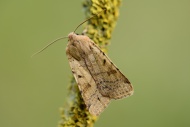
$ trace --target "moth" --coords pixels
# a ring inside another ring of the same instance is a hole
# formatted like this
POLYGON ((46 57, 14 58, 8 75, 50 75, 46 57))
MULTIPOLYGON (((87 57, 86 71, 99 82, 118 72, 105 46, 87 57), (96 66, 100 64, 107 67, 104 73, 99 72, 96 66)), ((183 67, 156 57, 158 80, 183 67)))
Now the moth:
POLYGON ((104 52, 87 36, 85 35, 79 35, 75 34, 76 29, 85 22, 90 19, 94 17, 94 16, 90 18, 81 23, 77 28, 66 37, 62 37, 57 39, 49 44, 41 50, 34 54, 35 55, 41 52, 47 48, 49 46, 55 42, 59 40, 64 38, 68 38, 68 43, 66 49, 66 55, 67 55, 72 72, 77 83, 83 99, 87 108, 92 115, 96 115, 97 116, 101 114, 108 105, 112 99, 116 99, 115 100, 124 98, 129 96, 133 94, 133 88, 131 83, 130 82, 120 71, 112 62, 104 52))
POLYGON ((67 55, 72 72, 77 83, 83 99, 90 113, 97 116, 107 107, 110 102, 111 99, 120 99, 126 97, 127 97, 133 94, 133 88, 130 82, 119 70, 102 50, 87 36, 83 35, 77 35, 73 32, 68 35, 69 41, 66 50, 66 55, 67 55))

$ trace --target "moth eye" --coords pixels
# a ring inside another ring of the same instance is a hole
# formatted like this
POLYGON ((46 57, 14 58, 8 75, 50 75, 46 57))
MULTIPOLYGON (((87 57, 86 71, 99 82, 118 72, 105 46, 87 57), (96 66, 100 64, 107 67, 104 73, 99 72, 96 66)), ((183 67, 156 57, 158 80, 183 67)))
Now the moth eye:
POLYGON ((76 35, 79 35, 77 32, 76 35))

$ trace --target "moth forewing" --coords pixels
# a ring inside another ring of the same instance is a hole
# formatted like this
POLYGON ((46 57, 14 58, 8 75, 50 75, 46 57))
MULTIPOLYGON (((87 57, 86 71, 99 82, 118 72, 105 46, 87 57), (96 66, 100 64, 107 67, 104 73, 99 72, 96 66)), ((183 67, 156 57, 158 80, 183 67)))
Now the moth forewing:
POLYGON ((100 74, 96 77, 104 80, 102 82, 100 79, 100 85, 99 83, 98 87, 103 96, 108 96, 112 99, 121 99, 121 98, 129 96, 133 94, 133 88, 130 82, 129 81, 119 70, 111 61, 105 53, 92 41, 91 43, 93 44, 93 48, 90 48, 93 50, 91 50, 96 60, 96 62, 99 68, 99 70, 101 70, 100 74))
POLYGON ((72 33, 70 34, 69 35, 69 42, 67 46, 66 54, 67 54, 72 71, 78 85, 80 92, 81 90, 82 97, 90 113, 94 115, 98 115, 106 108, 109 103, 110 99, 107 97, 103 97, 99 92, 95 81, 91 73, 90 66, 90 62, 87 58, 89 54, 89 51, 87 47, 88 45, 89 38, 86 38, 86 36, 78 35, 72 33), (80 54, 80 59, 75 59, 79 57, 79 56, 77 55, 80 54), (76 47, 78 48, 73 48, 73 46, 76 47), (88 43, 85 45, 83 44, 88 43), (84 48, 85 46, 85 50, 84 48), (86 56, 86 60, 85 58, 86 56))
POLYGON ((133 91, 133 87, 129 81, 119 70, 111 61, 105 54, 89 37, 82 35, 77 35, 73 33, 68 34, 69 42, 67 46, 66 52, 72 72, 75 78, 82 95, 82 97, 90 113, 94 115, 99 115, 108 105, 111 99, 119 99, 132 95, 133 91))

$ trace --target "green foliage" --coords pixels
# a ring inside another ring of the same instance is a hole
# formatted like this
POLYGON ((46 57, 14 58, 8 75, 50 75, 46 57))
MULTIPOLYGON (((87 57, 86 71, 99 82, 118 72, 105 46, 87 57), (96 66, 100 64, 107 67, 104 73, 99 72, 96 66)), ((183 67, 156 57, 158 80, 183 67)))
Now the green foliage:
POLYGON ((97 15, 97 19, 96 17, 91 19, 87 22, 86 28, 84 32, 97 44, 102 48, 106 48, 105 47, 109 42, 110 38, 111 40, 111 35, 114 29, 119 13, 119 8, 121 1, 122 0, 85 0, 83 4, 83 6, 85 10, 86 17, 88 18, 93 15, 97 15), (107 9, 106 10, 102 12, 103 9, 107 9), (103 13, 100 13, 101 12, 103 13))

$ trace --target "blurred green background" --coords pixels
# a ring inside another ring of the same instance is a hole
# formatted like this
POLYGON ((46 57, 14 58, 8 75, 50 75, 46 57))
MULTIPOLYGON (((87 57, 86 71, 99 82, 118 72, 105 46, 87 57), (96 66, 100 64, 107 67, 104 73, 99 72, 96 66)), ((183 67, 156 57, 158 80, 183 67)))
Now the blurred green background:
MULTIPOLYGON (((120 16, 113 34, 111 42, 108 48, 109 50, 108 55, 112 60, 129 79, 133 84, 135 91, 134 95, 128 98, 117 101, 113 101, 101 115, 95 126, 98 127, 122 127, 126 126, 135 127, 190 127, 190 121, 190 51, 190 0, 123 0, 120 10, 120 16)), ((1 0, 0 3, 0 127, 56 127, 60 119, 60 115, 59 108, 66 103, 67 89, 71 75, 71 71, 65 54, 65 50, 67 43, 67 39, 55 44, 40 54, 32 58, 30 56, 51 41, 61 36, 66 36, 69 32, 73 31, 78 24, 85 19, 84 12, 81 5, 82 0, 69 1, 57 0, 40 0, 1 0)), ((77 33, 81 33, 83 28, 81 27, 77 33)))

